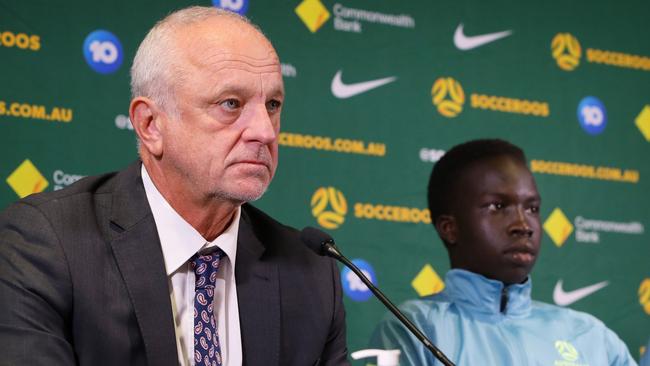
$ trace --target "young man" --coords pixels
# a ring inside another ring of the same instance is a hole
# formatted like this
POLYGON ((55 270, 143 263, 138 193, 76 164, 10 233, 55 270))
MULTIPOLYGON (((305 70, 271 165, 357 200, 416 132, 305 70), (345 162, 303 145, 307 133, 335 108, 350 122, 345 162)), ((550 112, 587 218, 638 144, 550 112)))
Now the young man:
MULTIPOLYGON (((601 322, 591 315, 531 300, 531 280, 529 275, 539 254, 541 237, 539 210, 541 199, 521 149, 503 140, 475 140, 456 146, 447 152, 435 166, 431 174, 428 190, 428 201, 434 226, 448 251, 451 267, 445 278, 446 287, 440 294, 406 302, 400 308, 456 365, 554 365, 559 366, 636 365, 623 342, 601 322)), ((418 366, 439 364, 426 348, 390 314, 380 323, 373 336, 372 344, 380 349, 401 349, 400 364, 418 366)))

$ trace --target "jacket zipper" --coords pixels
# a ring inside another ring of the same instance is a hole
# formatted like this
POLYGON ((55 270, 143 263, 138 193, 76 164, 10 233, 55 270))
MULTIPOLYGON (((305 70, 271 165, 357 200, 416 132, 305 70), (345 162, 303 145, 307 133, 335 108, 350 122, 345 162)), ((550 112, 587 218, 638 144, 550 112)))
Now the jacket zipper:
POLYGON ((507 287, 505 285, 502 289, 501 293, 500 304, 500 312, 504 315, 507 307, 508 299, 507 287))

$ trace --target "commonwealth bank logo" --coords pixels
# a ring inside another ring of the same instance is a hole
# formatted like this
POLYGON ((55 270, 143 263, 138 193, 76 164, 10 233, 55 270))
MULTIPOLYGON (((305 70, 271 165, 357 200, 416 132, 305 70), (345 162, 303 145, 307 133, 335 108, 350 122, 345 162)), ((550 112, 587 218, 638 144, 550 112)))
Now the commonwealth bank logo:
POLYGON ((635 120, 635 124, 647 141, 650 142, 650 105, 646 105, 640 113, 635 120))
POLYGON ((647 278, 642 281, 638 291, 639 299, 640 303, 647 315, 650 315, 650 278, 647 278))
POLYGON ((563 70, 568 71, 572 71, 579 65, 582 52, 580 44, 575 37, 568 33, 558 33, 553 39, 551 43, 551 49, 553 58, 556 60, 558 66, 563 70))
POLYGON ((348 208, 347 202, 342 192, 333 187, 321 187, 316 190, 311 199, 312 214, 316 218, 319 225, 327 229, 336 229, 344 223, 348 208))
POLYGON ((6 181, 19 197, 22 198, 34 193, 42 192, 49 184, 49 183, 29 159, 26 159, 9 175, 6 181))
POLYGON ((296 13, 310 31, 314 34, 330 17, 330 13, 320 0, 303 0, 295 9, 296 13))
POLYGON ((441 77, 436 80, 433 85, 431 91, 433 105, 437 107, 438 112, 442 115, 449 118, 455 117, 462 112, 462 108, 465 101, 465 95, 461 85, 459 82, 450 77, 441 77))
POLYGON ((557 247, 561 247, 574 230, 574 227, 565 215, 560 208, 555 208, 543 225, 544 230, 549 236, 553 242, 557 247))
POLYGON ((426 264, 411 282, 412 286, 418 294, 420 296, 427 296, 435 294, 440 292, 445 288, 445 284, 441 278, 430 264, 426 264))

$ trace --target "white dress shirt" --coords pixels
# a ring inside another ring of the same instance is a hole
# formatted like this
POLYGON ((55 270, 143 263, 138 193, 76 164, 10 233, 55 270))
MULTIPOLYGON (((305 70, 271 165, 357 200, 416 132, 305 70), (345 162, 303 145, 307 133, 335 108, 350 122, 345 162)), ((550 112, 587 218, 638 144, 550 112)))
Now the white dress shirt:
POLYGON ((155 186, 143 165, 141 171, 146 195, 153 214, 161 244, 167 274, 175 328, 179 366, 194 366, 194 320, 193 315, 195 287, 195 276, 188 260, 198 252, 214 246, 219 247, 227 256, 221 259, 215 286, 214 307, 217 318, 217 331, 221 347, 222 365, 232 366, 242 364, 242 349, 235 275, 236 250, 241 209, 238 208, 229 227, 212 242, 208 242, 170 206, 155 186))

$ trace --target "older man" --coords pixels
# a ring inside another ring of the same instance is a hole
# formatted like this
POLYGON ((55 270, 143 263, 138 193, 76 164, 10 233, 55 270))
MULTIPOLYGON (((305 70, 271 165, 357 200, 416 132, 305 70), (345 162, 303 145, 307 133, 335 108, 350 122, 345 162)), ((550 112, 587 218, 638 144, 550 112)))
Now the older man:
MULTIPOLYGON (((531 300, 531 272, 539 253, 542 234, 539 213, 541 199, 534 179, 526 164, 526 159, 521 149, 503 140, 475 140, 452 147, 435 165, 429 181, 428 198, 433 223, 448 252, 452 269, 446 274, 444 291, 440 294, 406 302, 401 308, 456 365, 554 365, 558 366, 601 365, 631 366, 636 365, 624 343, 599 320, 588 314, 531 300)), ((391 315, 380 323, 371 342, 379 348, 398 348, 402 350, 400 365, 438 365, 432 354, 391 315)))
POLYGON ((87 178, 62 191, 31 196, 7 208, 0 219, 0 364, 50 365, 54 364, 105 365, 346 365, 345 323, 337 268, 332 261, 313 255, 300 241, 297 230, 284 226, 245 202, 260 198, 274 176, 278 159, 278 137, 284 92, 278 56, 265 36, 243 17, 213 8, 194 7, 177 11, 159 22, 148 34, 138 49, 132 68, 131 120, 139 139, 140 160, 121 172, 87 178))

